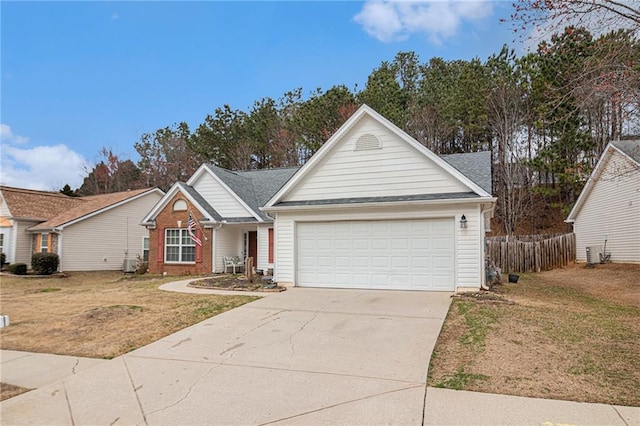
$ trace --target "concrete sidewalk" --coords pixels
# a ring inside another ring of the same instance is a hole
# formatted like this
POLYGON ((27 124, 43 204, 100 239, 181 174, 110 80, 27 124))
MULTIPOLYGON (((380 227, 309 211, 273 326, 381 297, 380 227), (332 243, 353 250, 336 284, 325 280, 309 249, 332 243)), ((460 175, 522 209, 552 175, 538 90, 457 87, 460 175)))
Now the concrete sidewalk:
POLYGON ((426 376, 429 359, 450 302, 450 293, 440 293, 343 290, 291 289, 245 305, 204 321, 116 359, 100 362, 63 379, 2 402, 0 406, 2 424, 92 425, 121 424, 295 424, 310 425, 361 424, 440 425, 444 424, 575 425, 640 425, 640 408, 620 407, 426 388, 426 376))
POLYGON ((14 385, 29 389, 39 388, 44 386, 64 379, 107 361, 103 359, 84 358, 80 357, 35 353, 6 350, 0 350, 0 382, 14 385))

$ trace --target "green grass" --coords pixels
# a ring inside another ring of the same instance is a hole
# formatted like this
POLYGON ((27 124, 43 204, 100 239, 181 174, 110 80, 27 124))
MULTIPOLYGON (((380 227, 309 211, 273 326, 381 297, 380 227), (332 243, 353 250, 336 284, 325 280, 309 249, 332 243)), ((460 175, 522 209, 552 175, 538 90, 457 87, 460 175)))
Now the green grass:
POLYGON ((463 367, 459 367, 455 373, 444 378, 442 381, 434 383, 433 386, 437 388, 446 388, 450 389, 461 390, 474 383, 478 381, 484 381, 489 379, 489 377, 485 375, 481 374, 474 374, 465 372, 463 367))
POLYGON ((455 304, 459 313, 464 319, 466 327, 466 331, 459 339, 460 344, 470 347, 476 352, 482 352, 486 345, 486 338, 492 324, 498 323, 499 315, 498 311, 494 306, 486 305, 480 305, 474 302, 464 301, 456 301, 455 304))

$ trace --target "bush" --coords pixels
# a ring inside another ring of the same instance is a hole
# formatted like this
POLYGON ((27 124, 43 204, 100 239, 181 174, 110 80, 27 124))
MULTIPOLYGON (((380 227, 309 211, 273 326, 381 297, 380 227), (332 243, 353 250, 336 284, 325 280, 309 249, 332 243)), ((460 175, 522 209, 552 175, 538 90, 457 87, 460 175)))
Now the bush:
POLYGON ((59 263, 59 256, 54 253, 36 253, 32 255, 31 262, 32 268, 36 274, 41 275, 50 275, 57 271, 59 263))
POLYGON ((2 252, 0 252, 0 267, 4 266, 6 262, 6 254, 2 252))
POLYGON ((7 269, 10 273, 17 275, 25 275, 27 272, 27 265, 23 263, 13 263, 8 266, 7 269))

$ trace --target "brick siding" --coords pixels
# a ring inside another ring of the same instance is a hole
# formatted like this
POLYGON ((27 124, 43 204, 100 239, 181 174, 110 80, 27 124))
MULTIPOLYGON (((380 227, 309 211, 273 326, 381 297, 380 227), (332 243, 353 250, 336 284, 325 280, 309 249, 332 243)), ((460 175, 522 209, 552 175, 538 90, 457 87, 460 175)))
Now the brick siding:
POLYGON ((195 264, 191 263, 179 264, 164 264, 163 255, 160 261, 158 258, 158 248, 160 248, 164 254, 164 229, 169 228, 174 229, 178 228, 177 221, 182 221, 181 228, 186 230, 188 217, 190 212, 196 221, 202 220, 203 216, 179 191, 174 197, 158 215, 156 218, 156 229, 149 229, 149 266, 148 268, 150 273, 166 273, 169 275, 200 275, 209 274, 213 271, 212 262, 212 230, 202 228, 202 248, 195 247, 197 251, 201 249, 201 256, 195 256, 198 258, 195 264), (188 207, 187 211, 173 211, 173 204, 180 199, 184 200, 188 207))

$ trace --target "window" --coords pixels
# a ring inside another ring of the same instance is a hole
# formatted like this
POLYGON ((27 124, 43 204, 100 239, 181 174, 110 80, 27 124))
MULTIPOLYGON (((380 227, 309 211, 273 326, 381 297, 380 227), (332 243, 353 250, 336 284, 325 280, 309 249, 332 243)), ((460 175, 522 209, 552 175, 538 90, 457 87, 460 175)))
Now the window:
POLYGON ((177 199, 173 205, 173 211, 186 211, 187 209, 187 204, 185 200, 181 199, 178 200, 177 199))
POLYGON ((149 237, 143 237, 143 246, 142 250, 143 256, 143 261, 148 262, 149 258, 149 237))
POLYGON ((4 234, 0 234, 0 253, 3 253, 4 251, 4 234))
POLYGON ((49 239, 50 237, 48 233, 44 233, 40 234, 40 239, 39 252, 44 253, 50 252, 49 251, 49 239))
POLYGON ((187 229, 165 229, 165 262, 186 263, 195 263, 196 259, 195 258, 196 251, 195 244, 189 235, 187 229))
POLYGON ((273 228, 269 228, 268 231, 268 263, 273 263, 274 259, 274 232, 273 228))

